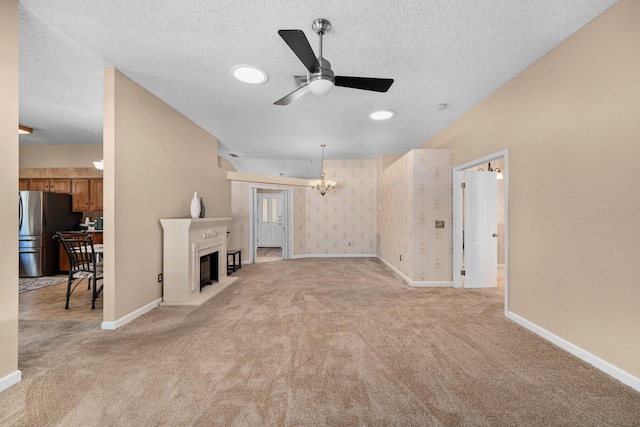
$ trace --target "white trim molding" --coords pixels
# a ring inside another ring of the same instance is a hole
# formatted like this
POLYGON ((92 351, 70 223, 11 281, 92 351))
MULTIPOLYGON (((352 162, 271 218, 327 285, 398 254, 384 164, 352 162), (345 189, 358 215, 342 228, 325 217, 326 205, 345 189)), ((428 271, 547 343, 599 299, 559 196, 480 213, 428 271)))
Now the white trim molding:
POLYGON ((536 334, 591 365, 623 383, 640 392, 640 378, 635 376, 604 360, 566 340, 527 320, 512 312, 507 312, 506 317, 523 327, 536 334))
POLYGON ((101 329, 106 330, 114 330, 130 322, 136 318, 146 313, 159 306, 164 299, 160 298, 138 309, 119 319, 114 322, 110 322, 104 321, 101 324, 101 329))
POLYGON ((1 378, 0 379, 0 392, 1 392, 18 383, 21 381, 21 370, 17 370, 1 378))
POLYGON ((292 257, 293 259, 310 258, 377 258, 376 254, 302 254, 300 255, 295 255, 292 257))
POLYGON ((413 281, 410 286, 417 287, 453 287, 453 282, 451 281, 413 281))
POLYGON ((450 281, 413 281, 407 276, 384 259, 380 257, 377 258, 386 265, 388 268, 402 279, 406 283, 413 287, 452 287, 454 282, 450 281))

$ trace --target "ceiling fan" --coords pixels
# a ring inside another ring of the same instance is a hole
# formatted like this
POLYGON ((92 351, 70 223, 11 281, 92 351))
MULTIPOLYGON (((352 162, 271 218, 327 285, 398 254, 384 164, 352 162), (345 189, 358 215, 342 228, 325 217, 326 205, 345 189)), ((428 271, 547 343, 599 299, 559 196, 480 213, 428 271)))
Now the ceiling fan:
POLYGON ((331 68, 331 63, 322 57, 323 36, 331 27, 331 23, 325 19, 316 19, 312 24, 312 28, 319 36, 319 56, 316 57, 303 31, 299 30, 279 30, 278 33, 301 61, 309 72, 307 77, 306 83, 294 91, 274 103, 274 105, 287 105, 310 91, 318 96, 330 91, 334 85, 345 87, 386 93, 395 80, 364 77, 335 76, 331 68))

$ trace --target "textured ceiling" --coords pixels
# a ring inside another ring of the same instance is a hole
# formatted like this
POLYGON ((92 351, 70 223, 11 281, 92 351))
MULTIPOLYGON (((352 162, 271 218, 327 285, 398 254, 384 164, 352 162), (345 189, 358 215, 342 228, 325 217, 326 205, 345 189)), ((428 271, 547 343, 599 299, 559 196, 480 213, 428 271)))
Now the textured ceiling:
POLYGON ((611 0, 514 0, 478 1, 474 0, 332 1, 239 0, 235 1, 81 0, 20 0, 20 122, 35 129, 34 134, 20 136, 20 144, 77 144, 102 142, 103 66, 114 66, 218 138, 220 154, 229 159, 239 171, 316 179, 320 170, 321 144, 326 144, 326 158, 374 158, 383 153, 402 153, 417 147, 615 3, 611 0), (286 107, 272 104, 296 88, 293 76, 306 73, 305 68, 276 32, 280 29, 302 29, 317 54, 318 40, 310 25, 316 17, 330 20, 333 28, 324 38, 323 53, 337 75, 393 78, 395 82, 386 94, 338 87, 322 97, 309 93, 286 107), (230 69, 239 63, 262 67, 269 75, 268 83, 258 86, 246 85, 232 78, 230 69), (389 121, 374 122, 367 115, 376 109, 392 109, 397 115, 389 121), (436 108, 445 102, 449 107, 443 110, 436 108))

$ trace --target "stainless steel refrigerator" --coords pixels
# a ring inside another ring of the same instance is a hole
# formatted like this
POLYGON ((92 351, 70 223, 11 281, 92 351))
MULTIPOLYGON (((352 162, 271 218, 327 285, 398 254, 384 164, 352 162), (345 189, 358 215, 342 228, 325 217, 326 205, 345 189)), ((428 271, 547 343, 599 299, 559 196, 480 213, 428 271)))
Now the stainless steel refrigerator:
POLYGON ((72 212, 72 196, 68 194, 62 194, 38 191, 19 191, 19 277, 35 277, 58 274, 59 270, 59 243, 52 238, 57 231, 69 231, 78 230, 82 219, 82 213, 72 212))

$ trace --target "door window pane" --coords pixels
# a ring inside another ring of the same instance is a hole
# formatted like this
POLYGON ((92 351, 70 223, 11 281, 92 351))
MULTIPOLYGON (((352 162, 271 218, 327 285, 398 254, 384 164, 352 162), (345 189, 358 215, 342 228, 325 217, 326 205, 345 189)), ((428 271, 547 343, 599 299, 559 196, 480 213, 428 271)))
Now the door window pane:
POLYGON ((262 221, 263 223, 267 223, 269 221, 268 212, 268 206, 269 200, 265 198, 266 199, 262 199, 262 221))
POLYGON ((278 206, 277 199, 271 199, 271 205, 272 203, 271 210, 271 222, 273 223, 277 223, 278 221, 278 206))

